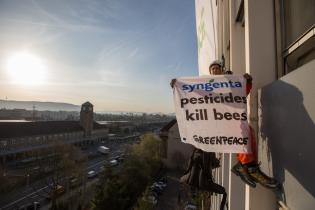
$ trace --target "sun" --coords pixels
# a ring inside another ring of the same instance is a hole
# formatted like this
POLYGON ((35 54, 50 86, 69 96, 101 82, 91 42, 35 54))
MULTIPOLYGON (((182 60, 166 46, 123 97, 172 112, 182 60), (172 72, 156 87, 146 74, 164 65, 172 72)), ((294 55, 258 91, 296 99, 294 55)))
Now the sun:
POLYGON ((7 71, 10 78, 10 81, 15 84, 24 85, 40 85, 45 83, 46 75, 46 66, 43 60, 39 58, 39 57, 35 55, 25 51, 21 51, 21 52, 14 53, 10 56, 9 57, 7 61, 7 71))

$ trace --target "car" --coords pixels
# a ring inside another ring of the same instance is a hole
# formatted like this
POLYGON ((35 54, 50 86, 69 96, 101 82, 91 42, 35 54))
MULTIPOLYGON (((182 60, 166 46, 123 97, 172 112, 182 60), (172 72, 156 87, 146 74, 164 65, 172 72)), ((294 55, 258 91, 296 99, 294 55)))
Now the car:
POLYGON ((87 177, 91 179, 91 178, 95 178, 97 175, 97 173, 93 170, 92 170, 87 173, 87 177))
POLYGON ((156 182, 156 183, 164 188, 168 185, 167 184, 163 182, 159 181, 160 182, 156 182))
POLYGON ((145 197, 142 199, 148 202, 153 204, 154 205, 158 204, 157 203, 157 198, 151 195, 149 195, 145 197))
POLYGON ((69 180, 70 186, 71 187, 73 187, 71 188, 78 186, 80 183, 78 178, 74 177, 73 177, 69 180))
POLYGON ((118 165, 118 161, 115 159, 114 159, 110 161, 110 165, 113 166, 117 166, 118 165))
POLYGON ((40 169, 40 166, 36 166, 32 168, 31 171, 35 173, 40 171, 41 167, 40 169))
POLYGON ((98 152, 105 155, 109 154, 110 150, 108 147, 103 146, 99 146, 97 150, 98 150, 98 152))
POLYGON ((117 155, 115 156, 111 159, 115 159, 118 160, 120 157, 121 156, 117 155))
POLYGON ((163 182, 163 183, 167 184, 167 177, 163 177, 159 179, 159 182, 163 182))
POLYGON ((49 194, 48 200, 49 199, 53 199, 54 197, 58 197, 65 193, 65 188, 61 185, 56 185, 49 194))
POLYGON ((184 208, 184 210, 197 210, 197 206, 194 204, 190 202, 187 202, 184 208))
POLYGON ((164 188, 166 188, 161 185, 157 183, 153 183, 152 186, 153 187, 158 188, 162 190, 163 190, 164 188))
POLYGON ((152 188, 151 191, 153 194, 160 195, 162 194, 162 190, 161 190, 157 188, 152 188))

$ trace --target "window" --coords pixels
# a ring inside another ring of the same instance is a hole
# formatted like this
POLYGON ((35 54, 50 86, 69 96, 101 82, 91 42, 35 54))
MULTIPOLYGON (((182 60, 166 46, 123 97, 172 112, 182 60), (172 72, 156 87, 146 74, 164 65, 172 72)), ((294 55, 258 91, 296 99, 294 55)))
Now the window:
POLYGON ((284 41, 285 43, 285 47, 287 47, 294 43, 295 41, 309 29, 314 25, 315 21, 315 1, 313 0, 298 0, 300 1, 292 0, 282 0, 282 6, 283 11, 282 11, 284 26, 284 31, 285 37, 284 41))
POLYGON ((282 49, 284 61, 284 74, 286 74, 314 59, 315 59, 315 5, 315 0, 281 0, 280 11, 281 9, 282 35, 282 49))
POLYGON ((232 1, 234 2, 236 11, 235 12, 236 16, 235 18, 236 22, 239 22, 244 23, 244 0, 235 0, 237 1, 232 1))

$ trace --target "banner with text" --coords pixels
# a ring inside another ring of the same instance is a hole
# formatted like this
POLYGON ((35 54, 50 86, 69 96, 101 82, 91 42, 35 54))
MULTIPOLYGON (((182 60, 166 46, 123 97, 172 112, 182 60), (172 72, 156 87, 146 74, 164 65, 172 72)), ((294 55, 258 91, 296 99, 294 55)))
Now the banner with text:
POLYGON ((243 76, 225 75, 219 75, 215 76, 209 76, 193 77, 177 78, 174 88, 174 97, 176 116, 182 142, 191 144, 198 148, 208 152, 241 153, 246 153, 250 152, 249 128, 247 120, 246 103, 247 103, 246 92, 246 81, 243 76))

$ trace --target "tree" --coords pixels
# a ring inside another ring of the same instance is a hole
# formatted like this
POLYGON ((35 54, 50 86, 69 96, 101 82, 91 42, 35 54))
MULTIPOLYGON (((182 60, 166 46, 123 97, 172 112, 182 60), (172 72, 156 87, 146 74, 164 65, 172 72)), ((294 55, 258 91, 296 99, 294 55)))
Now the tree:
MULTIPOLYGON (((57 199, 58 195, 57 191, 58 185, 61 185, 61 183, 65 183, 64 187, 69 188, 69 178, 72 176, 76 176, 82 179, 85 175, 85 171, 87 158, 83 154, 80 149, 73 145, 64 143, 64 142, 56 140, 54 144, 41 154, 42 158, 37 160, 37 165, 45 165, 45 170, 50 172, 45 180, 45 182, 48 187, 45 194, 39 194, 41 196, 51 199, 52 205, 51 209, 57 209, 57 199)), ((34 191, 38 191, 35 188, 34 191)))
POLYGON ((140 144, 132 146, 128 153, 122 169, 119 173, 115 173, 109 166, 105 171, 104 174, 100 177, 94 201, 95 209, 110 209, 115 210, 130 209, 134 204, 145 189, 147 185, 153 178, 159 170, 161 166, 161 162, 159 153, 160 141, 158 137, 152 134, 142 136, 140 144))

